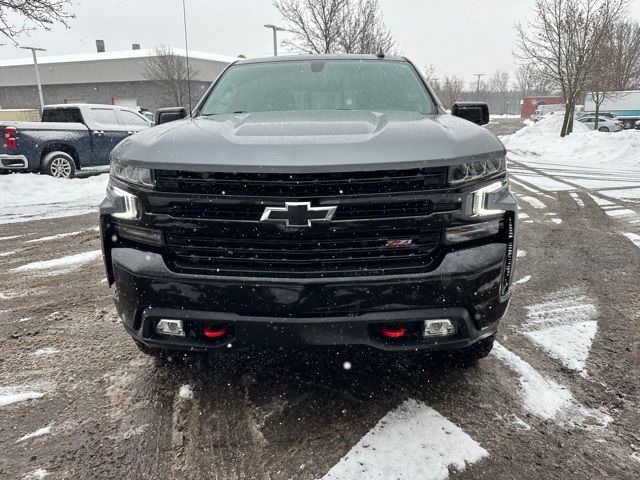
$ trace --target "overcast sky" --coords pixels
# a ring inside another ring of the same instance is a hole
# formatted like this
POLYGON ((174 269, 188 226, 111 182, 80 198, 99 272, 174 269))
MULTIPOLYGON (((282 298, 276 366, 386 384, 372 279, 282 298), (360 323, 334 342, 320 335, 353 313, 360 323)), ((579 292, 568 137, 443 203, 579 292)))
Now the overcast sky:
MULTIPOLYGON (((381 8, 386 23, 394 37, 400 50, 420 66, 433 63, 439 76, 454 74, 461 76, 467 81, 472 81, 474 73, 490 73, 498 68, 514 71, 515 64, 512 53, 515 47, 513 24, 528 17, 533 0, 380 0, 381 8)), ((39 31, 20 41, 25 44, 49 48, 48 54, 71 54, 95 51, 95 38, 104 39, 108 51, 129 49, 132 43, 139 43, 144 47, 152 47, 162 43, 177 47, 183 47, 182 13, 181 0, 77 0, 72 8, 77 18, 71 21, 69 30, 57 26, 50 32, 39 31)), ((270 0, 187 0, 190 49, 234 56, 242 53, 248 57, 266 55, 272 52, 272 33, 262 26, 267 23, 284 24, 270 0)), ((16 58, 29 53, 9 46, 0 47, 0 59, 16 58)), ((640 0, 632 0, 630 8, 631 18, 640 19, 640 0)))

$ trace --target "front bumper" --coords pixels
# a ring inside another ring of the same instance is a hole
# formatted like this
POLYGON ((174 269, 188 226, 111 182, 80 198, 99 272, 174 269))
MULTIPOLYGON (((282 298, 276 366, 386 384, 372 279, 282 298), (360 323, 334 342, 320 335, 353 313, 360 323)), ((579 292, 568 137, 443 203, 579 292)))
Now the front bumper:
POLYGON ((452 252, 446 255, 438 267, 428 273, 366 277, 285 279, 222 277, 175 273, 168 269, 161 255, 130 248, 114 248, 108 252, 115 280, 114 297, 118 313, 126 329, 135 339, 149 346, 187 350, 204 350, 243 345, 293 346, 328 345, 363 345, 385 350, 450 349, 466 347, 494 333, 508 306, 509 294, 501 295, 507 246, 503 243, 491 243, 452 252), (425 319, 453 319, 458 331, 450 337, 423 337, 420 326, 425 319), (186 337, 173 337, 156 334, 155 325, 160 318, 180 319, 185 323, 186 337), (389 339, 380 334, 380 325, 390 322, 402 322, 407 324, 410 334, 400 339, 389 339), (223 322, 230 326, 228 336, 211 341, 200 334, 204 326, 212 322, 223 322))

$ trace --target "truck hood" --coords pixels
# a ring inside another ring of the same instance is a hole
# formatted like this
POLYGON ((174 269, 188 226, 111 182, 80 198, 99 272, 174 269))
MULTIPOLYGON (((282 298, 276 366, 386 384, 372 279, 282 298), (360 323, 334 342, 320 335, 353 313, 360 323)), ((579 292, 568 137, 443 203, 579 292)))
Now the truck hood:
POLYGON ((448 165, 474 159, 505 155, 505 149, 501 142, 487 130, 465 120, 446 114, 427 116, 411 112, 384 113, 365 111, 294 111, 290 112, 267 112, 197 117, 169 123, 140 132, 120 143, 112 152, 113 158, 147 168, 204 171, 288 172, 368 170, 448 165))

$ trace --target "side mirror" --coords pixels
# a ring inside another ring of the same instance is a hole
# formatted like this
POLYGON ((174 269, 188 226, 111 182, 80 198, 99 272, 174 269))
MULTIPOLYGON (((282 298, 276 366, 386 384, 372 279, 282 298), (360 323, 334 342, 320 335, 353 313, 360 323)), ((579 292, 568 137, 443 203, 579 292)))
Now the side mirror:
POLYGON ((489 114, 489 109, 487 103, 477 102, 455 102, 451 109, 451 114, 469 121, 478 125, 483 125, 488 124, 490 119, 489 114))
POLYGON ((171 107, 169 108, 164 108, 156 110, 155 119, 155 125, 159 125, 181 119, 186 118, 188 115, 187 109, 183 107, 171 107))

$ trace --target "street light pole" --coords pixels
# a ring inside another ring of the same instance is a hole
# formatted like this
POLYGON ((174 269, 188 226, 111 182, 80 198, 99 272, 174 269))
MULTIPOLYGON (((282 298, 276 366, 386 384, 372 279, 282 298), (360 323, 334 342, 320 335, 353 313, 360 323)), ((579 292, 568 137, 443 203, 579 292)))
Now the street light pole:
POLYGON ((266 24, 265 27, 268 28, 272 29, 273 33, 273 48, 274 56, 278 56, 277 45, 277 32, 280 31, 285 31, 285 29, 271 24, 266 24))
POLYGON ((482 73, 476 73, 475 76, 477 76, 477 82, 476 97, 476 101, 479 100, 479 95, 480 83, 481 77, 482 77, 486 74, 482 73))
POLYGON ((41 82, 39 73, 39 69, 37 61, 37 51, 46 51, 46 49, 42 48, 24 46, 20 46, 21 49, 30 50, 32 53, 35 71, 36 81, 38 90, 40 105, 40 113, 42 114, 44 107, 44 103, 41 82))

